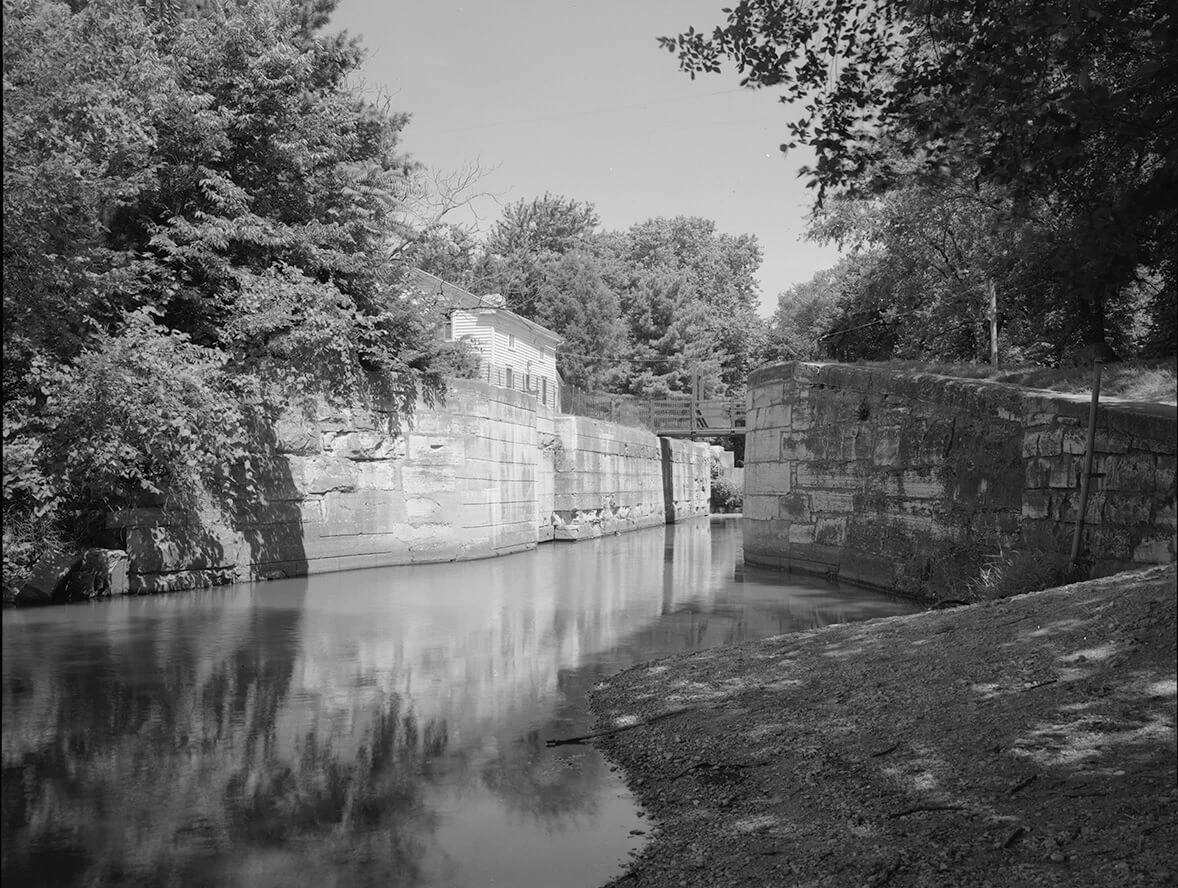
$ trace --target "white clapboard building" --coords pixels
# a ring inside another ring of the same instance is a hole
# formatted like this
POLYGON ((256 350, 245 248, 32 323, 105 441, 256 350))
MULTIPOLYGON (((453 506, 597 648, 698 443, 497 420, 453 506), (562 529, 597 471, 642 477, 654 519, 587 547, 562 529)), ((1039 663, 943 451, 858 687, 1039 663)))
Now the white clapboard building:
POLYGON ((532 394, 544 405, 560 411, 560 380, 556 366, 556 348, 562 340, 558 334, 505 308, 502 297, 497 294, 480 296, 421 270, 415 269, 410 273, 414 287, 425 296, 438 300, 450 321, 440 333, 450 341, 467 342, 479 351, 480 357, 480 377, 491 384, 532 394))

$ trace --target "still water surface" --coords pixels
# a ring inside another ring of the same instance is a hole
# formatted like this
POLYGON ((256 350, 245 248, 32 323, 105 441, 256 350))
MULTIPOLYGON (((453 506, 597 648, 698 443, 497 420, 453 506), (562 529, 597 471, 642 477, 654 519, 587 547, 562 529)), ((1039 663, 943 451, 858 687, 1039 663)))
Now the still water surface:
POLYGON ((3 615, 3 883, 17 885, 258 886, 598 886, 616 874, 645 827, 625 786, 591 746, 545 747, 545 741, 589 732, 585 693, 600 679, 631 665, 667 655, 824 625, 915 611, 911 604, 881 595, 743 566, 739 521, 706 519, 573 545, 548 544, 533 552, 486 561, 381 569, 3 615))

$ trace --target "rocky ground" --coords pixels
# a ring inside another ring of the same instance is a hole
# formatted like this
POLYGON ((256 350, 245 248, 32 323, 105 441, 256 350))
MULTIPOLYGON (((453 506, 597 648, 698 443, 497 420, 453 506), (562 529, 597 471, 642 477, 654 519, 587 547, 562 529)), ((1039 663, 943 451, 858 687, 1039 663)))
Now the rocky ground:
POLYGON ((1176 747, 1176 568, 1172 565, 983 604, 816 630, 644 664, 612 678, 591 696, 601 730, 623 728, 596 741, 621 768, 652 821, 650 844, 614 886, 993 886, 1175 886, 1178 882, 1178 751, 1176 747))

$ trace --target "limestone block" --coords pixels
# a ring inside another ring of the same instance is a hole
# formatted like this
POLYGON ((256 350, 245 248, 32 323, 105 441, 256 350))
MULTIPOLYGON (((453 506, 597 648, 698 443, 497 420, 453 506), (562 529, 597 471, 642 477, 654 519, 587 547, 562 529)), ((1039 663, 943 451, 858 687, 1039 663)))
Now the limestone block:
POLYGON ((809 544, 815 541, 816 524, 807 524, 791 523, 788 530, 788 541, 792 544, 809 544))
POLYGON ((436 433, 430 434, 422 434, 411 432, 405 436, 404 458, 408 461, 420 465, 435 465, 458 464, 465 458, 465 443, 461 437, 436 433))
POLYGON ((1107 524, 1130 526, 1148 525, 1151 521, 1153 511, 1152 496, 1114 493, 1096 494, 1104 497, 1099 512, 1102 521, 1107 524))
POLYGON ((232 531, 223 527, 208 528, 196 525, 139 527, 128 528, 126 548, 129 560, 129 570, 133 574, 168 573, 189 570, 202 570, 232 567, 238 562, 240 541, 232 531))
POLYGON ((1048 489, 1029 489, 1024 491, 1021 513, 1024 519, 1049 519, 1052 515, 1052 492, 1048 489))
POLYGON ((810 448, 809 437, 790 431, 780 433, 780 445, 778 451, 778 458, 782 460, 811 460, 821 455, 810 448))
POLYGON ((751 465, 746 468, 746 491, 750 493, 765 494, 786 494, 792 491, 791 472, 794 464, 789 461, 779 463, 760 463, 751 465))
POLYGON ((402 469, 403 462, 389 460, 352 463, 356 481, 356 489, 393 490, 399 491, 403 489, 402 469))
POLYGON ((1037 432, 1027 433, 1024 437, 1022 452, 1025 457, 1035 456, 1056 457, 1064 452, 1064 443, 1065 432, 1072 431, 1059 426, 1053 426, 1037 432))
POLYGON ((441 492, 452 492, 457 489, 456 470, 450 466, 406 465, 401 468, 402 488, 405 496, 428 496, 441 492))
POLYGON ((841 458, 849 460, 867 460, 873 458, 875 447, 874 436, 870 427, 862 426, 856 426, 844 430, 841 443, 841 458))
POLYGON ((16 596, 16 602, 23 604, 49 604, 63 592, 72 567, 77 563, 78 557, 75 553, 62 553, 62 554, 42 556, 33 566, 27 579, 16 596))
POLYGON ((790 424, 790 428, 795 431, 807 431, 813 426, 812 409, 808 403, 801 402, 794 405, 791 410, 790 424))
POLYGON ((1047 488, 1064 489, 1073 489, 1078 487, 1078 472, 1073 456, 1068 453, 1055 458, 1039 457, 1027 460, 1025 464, 1026 485, 1028 489, 1043 489, 1047 488))
POLYGON ((1134 563, 1143 564, 1164 564, 1176 560, 1176 546, 1174 534, 1152 536, 1142 540, 1134 547, 1131 558, 1134 563))
POLYGON ((165 592, 182 591, 228 584, 248 577, 239 577, 232 570, 218 569, 194 569, 189 570, 143 575, 132 573, 129 577, 129 594, 155 594, 165 592))
POLYGON ((321 450, 321 432, 316 421, 295 411, 288 411, 281 416, 274 426, 275 447, 279 452, 305 455, 318 454, 321 450))
POLYGON ((66 584, 66 595, 71 599, 86 599, 125 595, 129 593, 129 561, 127 553, 121 550, 95 548, 84 550, 80 560, 71 573, 66 584))
POLYGON ((861 489, 864 481, 854 463, 833 463, 799 462, 795 464, 794 481, 798 487, 809 489, 819 489, 844 491, 861 489))
POLYGON ((1157 457, 1152 454, 1132 453, 1103 461, 1104 477, 1102 487, 1107 490, 1118 491, 1130 491, 1150 493, 1158 489, 1157 457))
POLYGON ((785 403, 766 404, 758 410, 755 419, 757 429, 790 429, 793 421, 793 408, 791 404, 785 403))
POLYGON ((901 427, 897 425, 889 425, 876 427, 874 446, 871 458, 875 465, 882 466, 894 466, 900 463, 901 436, 901 427))
POLYGON ((809 493, 810 510, 815 513, 842 512, 849 513, 855 510, 855 494, 844 491, 834 491, 816 490, 809 493))
POLYGON ((296 491, 301 494, 322 494, 332 491, 340 491, 355 490, 358 482, 358 472, 354 465, 347 460, 325 456, 291 456, 287 458, 291 480, 296 491))
POLYGON ((405 513, 407 522, 415 526, 427 523, 448 523, 456 516, 458 506, 455 493, 448 496, 430 497, 417 496, 405 499, 405 513))
POLYGON ((1119 560, 1126 562, 1131 561, 1134 548, 1135 536, 1128 529, 1109 527, 1087 527, 1085 531, 1084 546, 1093 558, 1119 560))
POLYGON ((321 536, 353 536, 361 534, 386 534, 395 532, 396 526, 406 524, 408 520, 405 494, 398 491, 374 490, 365 490, 352 493, 331 492, 324 496, 322 508, 325 522, 319 532, 321 536))
POLYGON ((807 494, 795 492, 790 494, 780 496, 778 500, 778 517, 795 522, 809 522, 811 518, 810 499, 807 494))
POLYGON ((844 517, 836 518, 819 518, 815 523, 814 541, 821 545, 842 547, 846 543, 848 519, 844 517))
POLYGON ((1156 458, 1154 491, 1173 500, 1176 493, 1176 473, 1178 473, 1178 461, 1173 457, 1159 454, 1156 458))

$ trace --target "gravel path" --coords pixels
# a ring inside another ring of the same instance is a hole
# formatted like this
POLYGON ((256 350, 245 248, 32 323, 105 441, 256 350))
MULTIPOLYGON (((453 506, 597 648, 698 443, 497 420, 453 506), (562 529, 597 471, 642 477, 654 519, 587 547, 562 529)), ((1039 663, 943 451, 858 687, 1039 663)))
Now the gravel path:
POLYGON ((978 605, 838 626, 656 661, 620 673, 592 692, 599 730, 626 729, 595 740, 620 767, 652 820, 650 844, 613 886, 989 886, 993 887, 1178 886, 1178 751, 1176 747, 1176 567, 1171 565, 978 605))

